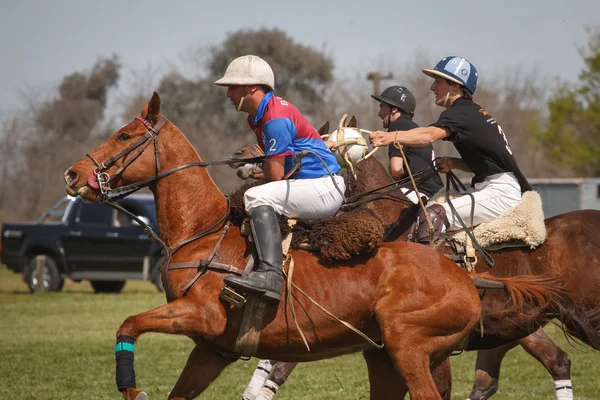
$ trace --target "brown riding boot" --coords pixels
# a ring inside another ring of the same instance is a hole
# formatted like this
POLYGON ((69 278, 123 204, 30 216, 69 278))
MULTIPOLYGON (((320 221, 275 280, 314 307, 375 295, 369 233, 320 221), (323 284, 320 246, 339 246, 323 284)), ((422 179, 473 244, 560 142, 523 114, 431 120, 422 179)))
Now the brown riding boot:
POLYGON ((257 269, 245 277, 229 276, 224 279, 225 283, 232 287, 243 291, 260 293, 263 300, 273 303, 278 303, 281 297, 283 280, 282 275, 283 256, 282 251, 282 243, 281 234, 275 211, 271 206, 260 206, 250 211, 251 217, 251 227, 255 243, 258 253, 259 263, 257 269))
MULTIPOLYGON (((445 230, 443 227, 448 228, 449 224, 444 207, 438 204, 434 204, 426 208, 426 210, 432 223, 434 230, 434 238, 433 236, 434 249, 443 254, 445 251, 445 230)), ((416 235, 417 241, 418 242, 429 246, 429 228, 427 221, 421 210, 418 220, 419 222, 416 235)))

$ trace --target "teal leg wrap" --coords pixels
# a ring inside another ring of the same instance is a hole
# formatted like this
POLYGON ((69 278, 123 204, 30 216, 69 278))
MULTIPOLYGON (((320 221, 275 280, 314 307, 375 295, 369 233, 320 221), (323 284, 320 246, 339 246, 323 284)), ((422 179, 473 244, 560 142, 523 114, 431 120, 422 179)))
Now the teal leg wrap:
POLYGON ((122 391, 129 388, 136 388, 134 365, 134 338, 123 335, 117 337, 117 343, 115 347, 116 371, 116 382, 118 390, 122 391))

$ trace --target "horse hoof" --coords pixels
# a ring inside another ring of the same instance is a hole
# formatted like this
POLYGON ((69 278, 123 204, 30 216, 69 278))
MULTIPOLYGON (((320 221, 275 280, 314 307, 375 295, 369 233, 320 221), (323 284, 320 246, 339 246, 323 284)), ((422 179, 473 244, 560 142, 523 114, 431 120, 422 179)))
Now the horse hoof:
POLYGON ((148 400, 150 399, 148 395, 144 392, 142 390, 135 398, 135 400, 148 400))

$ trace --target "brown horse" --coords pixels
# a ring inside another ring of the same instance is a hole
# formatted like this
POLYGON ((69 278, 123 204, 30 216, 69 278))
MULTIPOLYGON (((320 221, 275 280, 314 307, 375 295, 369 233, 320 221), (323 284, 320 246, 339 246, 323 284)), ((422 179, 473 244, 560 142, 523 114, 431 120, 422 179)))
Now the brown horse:
MULTIPOLYGON (((590 310, 597 310, 600 306, 600 265, 596 256, 600 247, 600 239, 594 233, 594 227, 600 220, 600 212, 588 210, 569 213, 546 220, 549 240, 536 251, 506 250, 494 253, 495 265, 491 271, 482 260, 477 265, 477 271, 489 271, 492 275, 505 276, 512 274, 569 274, 572 287, 578 294, 580 301, 590 310), (563 244, 570 247, 569 254, 561 254, 560 238, 571 238, 563 244), (569 256, 582 252, 569 262, 569 256), (511 265, 517 267, 507 271, 511 265)), ((503 345, 493 349, 478 351, 474 384, 469 400, 484 400, 489 398, 497 391, 501 363, 506 353, 511 349, 519 345, 543 365, 555 381, 570 380, 570 359, 566 352, 550 339, 541 328, 533 334, 514 342, 503 345)), ((368 159, 358 170, 358 178, 354 194, 366 192, 389 185, 390 178, 379 161, 368 159)), ((384 216, 386 225, 391 223, 406 211, 406 203, 401 192, 390 194, 365 205, 372 209, 377 215, 384 216)), ((293 367, 284 363, 277 363, 274 369, 273 380, 279 385, 285 382, 293 367)), ((407 223, 402 223, 391 235, 391 240, 406 240, 407 233, 407 223)), ((438 367, 436 383, 440 389, 451 373, 438 367)), ((592 323, 596 331, 600 331, 600 324, 592 311, 592 323)))
MULTIPOLYGON (((571 331, 581 335, 594 344, 600 343, 600 337, 586 324, 589 317, 579 310, 556 279, 527 276, 511 278, 489 278, 506 285, 506 290, 485 296, 486 309, 482 314, 480 297, 467 273, 447 258, 419 244, 395 242, 382 244, 372 257, 358 257, 346 263, 329 263, 306 251, 289 251, 297 267, 294 277, 295 284, 333 314, 359 328, 367 335, 385 346, 385 353, 371 350, 364 340, 328 316, 298 292, 284 290, 284 298, 279 306, 268 309, 257 352, 257 357, 291 361, 311 361, 363 350, 367 363, 373 399, 402 398, 408 391, 413 399, 440 399, 429 370, 466 342, 478 348, 512 341, 527 335, 551 318, 559 317, 571 331), (311 351, 306 351, 286 302, 288 297, 298 311, 297 322, 306 335, 311 351), (476 327, 481 316, 487 335, 480 339, 476 327)), ((159 227, 172 256, 171 263, 197 262, 210 268, 192 269, 166 269, 168 303, 149 311, 128 317, 117 331, 117 386, 126 400, 146 399, 147 395, 136 388, 133 355, 135 340, 146 331, 185 335, 196 343, 186 365, 169 398, 186 399, 197 397, 234 359, 235 342, 243 313, 218 299, 225 273, 197 260, 211 260, 218 254, 220 264, 244 267, 249 250, 239 228, 227 223, 228 202, 204 168, 199 167, 200 157, 180 131, 160 114, 160 97, 155 93, 140 116, 114 133, 111 137, 65 173, 66 191, 89 201, 106 198, 116 188, 134 184, 136 189, 148 184, 155 197, 159 227)))
MULTIPOLYGON (((570 361, 568 355, 546 335, 541 327, 537 332, 517 341, 488 350, 482 350, 478 351, 475 378, 470 400, 481 400, 488 399, 497 391, 500 367, 504 355, 515 346, 520 345, 531 355, 537 359, 549 372, 555 381, 560 380, 570 380, 570 361)), ((392 230, 387 236, 388 240, 406 240, 407 236, 409 223, 414 222, 415 214, 406 215, 410 203, 398 190, 358 206, 371 209, 380 217, 388 229, 393 226, 392 230), (395 225, 402 215, 401 224, 395 225)), ((357 179, 346 186, 353 188, 352 194, 360 199, 359 194, 375 191, 374 195, 364 196, 370 198, 387 189, 377 190, 389 186, 392 181, 380 162, 374 158, 370 158, 357 165, 357 179)), ((450 398, 451 386, 451 379, 450 362, 446 361, 433 371, 434 380, 443 398, 450 398)), ((289 362, 278 362, 273 366, 272 375, 268 378, 280 387, 287 379, 297 364, 289 362)), ((594 289, 598 284, 599 271, 591 273, 593 280, 582 289, 589 291, 586 295, 588 299, 596 299, 596 304, 600 304, 600 292, 594 289)), ((497 263, 491 273, 495 274, 507 267, 508 263, 497 263)), ((544 273, 548 270, 530 268, 525 266, 527 273, 544 273)), ((481 270, 489 270, 482 261, 477 267, 481 270)), ((593 263, 586 268, 596 269, 598 265, 593 263)), ((583 273, 583 269, 577 269, 576 273, 583 273)))
MULTIPOLYGON (((415 221, 418 209, 398 188, 390 186, 393 181, 381 163, 373 156, 355 165, 356 179, 350 173, 345 176, 347 190, 346 195, 348 199, 355 198, 356 208, 364 208, 372 210, 381 220, 385 228, 385 241, 406 241, 409 227, 415 221)), ((451 364, 448 358, 432 370, 432 375, 441 397, 445 400, 451 400, 452 383, 451 364)), ((272 359, 270 364, 272 368, 269 380, 279 386, 283 385, 297 365, 297 362, 278 362, 272 359)), ((265 367, 260 366, 254 374, 258 377, 253 379, 254 383, 259 376, 263 376, 263 382, 266 382, 265 367)), ((247 157, 252 158, 255 154, 248 152, 241 151, 235 154, 241 158, 247 157)), ((318 130, 321 136, 329 131, 329 124, 327 123, 318 130)), ((356 121, 353 116, 349 127, 356 127, 356 121)), ((278 390, 271 387, 267 389, 272 392, 278 390)), ((418 186, 419 177, 417 176, 416 181, 418 186)))
MULTIPOLYGON (((570 277, 568 281, 573 290, 578 293, 578 301, 591 311, 591 322, 596 332, 600 331, 599 319, 594 311, 600 308, 600 264, 597 257, 600 247, 600 238, 594 233, 596 224, 600 223, 600 212, 593 210, 585 210, 561 215, 545 220, 548 231, 548 240, 536 250, 506 250, 494 252, 495 266, 491 270, 482 259, 477 265, 476 271, 487 271, 496 276, 510 276, 514 274, 562 274, 570 277)), ((519 345, 542 364, 556 381, 570 380, 570 359, 566 352, 550 339, 541 328, 533 334, 514 342, 502 345, 493 349, 478 351, 474 384, 469 400, 484 400, 489 398, 497 391, 501 362, 506 353, 511 349, 519 345)), ((366 192, 389 184, 390 178, 378 161, 364 164, 359 170, 356 193, 366 192)), ((379 216, 382 209, 387 211, 386 224, 405 212, 407 202, 397 201, 403 197, 401 193, 393 193, 374 202, 371 207, 379 216)), ((274 371, 277 384, 285 382, 285 371, 291 373, 292 367, 277 364, 274 371)), ((405 240, 407 232, 405 222, 393 234, 393 239, 405 240)), ((579 335, 571 330, 574 335, 598 350, 592 342, 585 340, 585 335, 579 335)))

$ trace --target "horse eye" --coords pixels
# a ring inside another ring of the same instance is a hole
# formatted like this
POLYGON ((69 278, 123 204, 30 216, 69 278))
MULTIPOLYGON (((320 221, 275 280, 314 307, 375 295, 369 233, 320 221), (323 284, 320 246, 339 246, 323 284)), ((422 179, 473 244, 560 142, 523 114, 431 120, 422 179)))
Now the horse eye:
POLYGON ((129 134, 125 132, 121 132, 118 136, 118 140, 122 141, 126 141, 130 139, 130 135, 129 134))

